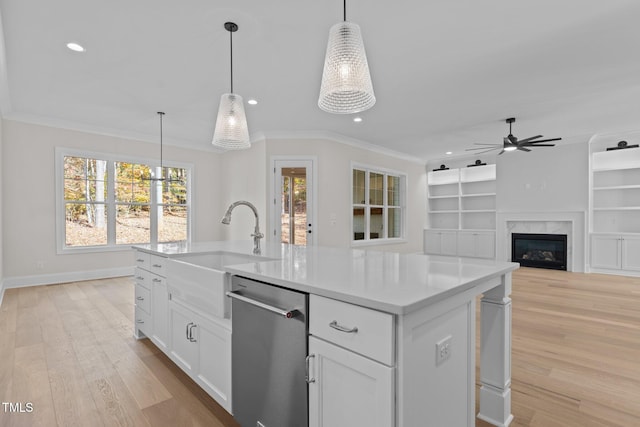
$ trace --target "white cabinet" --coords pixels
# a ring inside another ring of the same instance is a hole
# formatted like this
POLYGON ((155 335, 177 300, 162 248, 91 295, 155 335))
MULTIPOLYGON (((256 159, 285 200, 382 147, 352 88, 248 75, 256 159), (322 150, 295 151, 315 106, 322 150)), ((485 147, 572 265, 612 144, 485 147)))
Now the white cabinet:
POLYGON ((636 275, 640 272, 640 148, 632 148, 607 151, 606 147, 615 146, 614 142, 604 140, 591 143, 590 215, 591 249, 590 266, 593 272, 636 275))
POLYGON ((392 427, 395 423, 394 348, 394 317, 389 314, 317 296, 311 294, 309 305, 309 400, 309 427, 392 427))
POLYGON ((445 170, 432 171, 428 173, 428 228, 424 235, 424 251, 428 254, 477 257, 495 259, 496 197, 496 164, 488 165, 445 170))
POLYGON ((172 300, 169 304, 169 310, 171 341, 171 349, 169 355, 174 362, 180 367, 225 409, 231 413, 231 331, 224 326, 207 319, 181 303, 172 300))
MULTIPOLYGON (((226 410, 231 412, 231 326, 221 298, 210 289, 215 285, 205 276, 199 287, 187 286, 181 271, 177 271, 177 276, 171 276, 168 258, 136 250, 135 260, 136 302, 135 334, 137 338, 149 337, 156 346, 167 355, 226 410)), ((220 274, 213 272, 216 280, 220 274)))
POLYGON ((457 255, 457 232, 452 230, 425 230, 424 235, 424 250, 426 254, 439 255, 451 255, 453 256, 457 255))
POLYGON ((631 272, 636 272, 640 271, 640 236, 632 235, 606 235, 593 234, 591 241, 591 268, 595 270, 602 269, 611 271, 604 271, 614 273, 631 272))
POLYGON ((487 258, 491 259, 495 258, 495 232, 469 231, 458 231, 457 236, 457 252, 458 256, 469 257, 487 258))
POLYGON ((394 425, 394 389, 392 368, 311 336, 309 339, 310 369, 313 376, 309 385, 309 427, 389 427, 394 425))

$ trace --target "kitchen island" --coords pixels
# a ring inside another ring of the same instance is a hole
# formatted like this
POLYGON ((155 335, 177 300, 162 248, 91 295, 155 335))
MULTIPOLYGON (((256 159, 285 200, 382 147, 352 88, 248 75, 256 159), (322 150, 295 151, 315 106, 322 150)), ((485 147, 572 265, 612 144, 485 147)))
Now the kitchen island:
MULTIPOLYGON (((181 266, 196 257, 211 254, 242 254, 246 259, 228 257, 228 264, 218 266, 227 276, 236 275, 309 294, 309 355, 314 358, 310 361, 309 404, 309 426, 361 425, 387 427, 440 426, 475 426, 475 343, 476 297, 481 294, 480 410, 476 416, 498 426, 507 426, 511 421, 510 404, 511 272, 519 266, 515 263, 362 250, 266 244, 260 257, 252 256, 252 242, 209 242, 193 244, 142 245, 135 247, 144 265, 146 255, 181 266), (330 323, 348 326, 342 331, 327 327, 330 323)), ((220 372, 212 368, 195 369, 193 378, 231 413, 233 406, 229 397, 230 391, 214 385, 205 372, 220 372)), ((164 331, 163 349, 182 369, 194 367, 171 348, 182 345, 175 342, 177 335, 164 331)), ((229 337, 232 332, 226 308, 217 305, 210 308, 218 314, 212 321, 229 337)), ((173 284, 170 271, 166 276, 166 288, 171 304, 179 304, 180 287, 173 284)), ((162 318, 157 312, 148 319, 149 327, 136 330, 136 336, 155 336, 156 318, 162 318)), ((186 325, 187 342, 198 341, 201 332, 197 322, 190 320, 186 325)), ((205 304, 193 310, 200 318, 209 315, 205 304)), ((221 353, 224 363, 231 364, 229 349, 221 353)), ((210 363, 210 357, 200 357, 201 363, 210 363)), ((229 289, 222 281, 221 296, 229 289)))

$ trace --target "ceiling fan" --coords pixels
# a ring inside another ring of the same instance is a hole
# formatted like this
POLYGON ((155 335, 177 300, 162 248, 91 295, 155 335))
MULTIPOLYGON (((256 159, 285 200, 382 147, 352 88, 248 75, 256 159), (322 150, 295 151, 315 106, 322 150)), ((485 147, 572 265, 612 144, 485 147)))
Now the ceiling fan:
POLYGON ((541 144, 541 143, 561 140, 561 138, 555 138, 539 140, 538 139, 543 137, 542 135, 538 135, 520 140, 512 134, 511 125, 515 122, 515 118, 507 118, 505 122, 509 124, 509 132, 508 136, 504 137, 502 144, 492 144, 476 143, 474 144, 483 146, 481 147, 466 149, 465 151, 485 150, 478 153, 480 154, 494 150, 501 149, 501 150, 498 154, 502 154, 507 151, 513 151, 518 150, 528 152, 534 147, 548 147, 555 146, 555 144, 541 144))

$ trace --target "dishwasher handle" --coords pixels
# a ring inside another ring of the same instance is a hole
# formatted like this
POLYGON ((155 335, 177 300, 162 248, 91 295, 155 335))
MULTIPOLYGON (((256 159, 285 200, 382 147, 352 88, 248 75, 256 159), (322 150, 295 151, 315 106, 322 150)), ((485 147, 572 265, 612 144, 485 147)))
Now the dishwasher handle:
POLYGON ((262 302, 254 299, 248 298, 236 292, 232 291, 226 292, 226 296, 258 307, 274 313, 279 315, 285 318, 290 319, 294 317, 299 313, 298 310, 293 309, 291 310, 282 309, 262 302))

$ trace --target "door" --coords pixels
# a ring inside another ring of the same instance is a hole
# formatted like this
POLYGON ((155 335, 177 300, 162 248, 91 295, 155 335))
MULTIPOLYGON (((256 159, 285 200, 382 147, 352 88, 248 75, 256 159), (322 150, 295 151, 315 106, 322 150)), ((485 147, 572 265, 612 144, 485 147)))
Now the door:
POLYGON ((597 235, 592 235, 591 254, 591 268, 621 269, 621 241, 619 236, 597 235))
POLYGON ((232 413, 231 398, 231 331, 219 325, 201 318, 197 318, 197 325, 193 334, 198 343, 198 364, 196 377, 199 384, 225 409, 232 413))
POLYGON ((197 338, 192 335, 196 332, 193 312, 171 301, 169 304, 170 330, 171 334, 171 347, 170 356, 174 362, 190 375, 193 375, 196 366, 198 353, 197 344, 197 338))
POLYGON ((309 336, 309 427, 388 427, 394 425, 394 393, 393 370, 394 369, 311 336, 309 336))
POLYGON ((623 236, 622 239, 622 267, 624 270, 635 271, 640 271, 640 237, 623 236))
POLYGON ((273 240, 298 245, 312 245, 316 239, 313 220, 314 206, 313 202, 314 184, 313 166, 314 160, 310 159, 290 160, 278 159, 273 161, 274 179, 272 220, 273 240))

